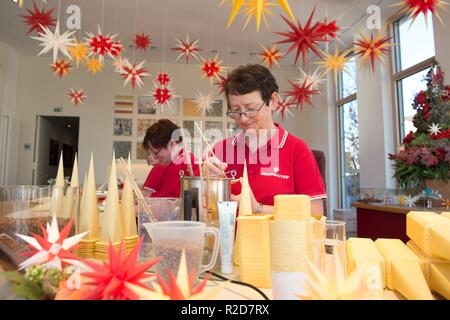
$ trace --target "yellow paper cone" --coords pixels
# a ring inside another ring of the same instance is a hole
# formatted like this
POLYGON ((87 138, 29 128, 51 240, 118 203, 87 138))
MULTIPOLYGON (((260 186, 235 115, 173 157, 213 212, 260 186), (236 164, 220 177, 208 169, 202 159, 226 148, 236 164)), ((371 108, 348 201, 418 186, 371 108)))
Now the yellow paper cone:
MULTIPOLYGON (((81 211, 85 210, 84 209, 84 201, 86 193, 87 179, 87 174, 85 173, 82 191, 81 197, 80 210, 81 211)), ((80 214, 81 216, 81 213, 80 214)))
MULTIPOLYGON (((136 211, 134 203, 134 194, 131 185, 131 181, 127 178, 126 178, 123 189, 122 193, 121 206, 122 217, 123 235, 125 237, 130 237, 137 236, 136 217, 136 211)), ((128 161, 128 168, 131 173, 131 160, 129 154, 128 161)))
POLYGON ((62 217, 63 208, 64 192, 64 173, 63 154, 61 153, 56 179, 55 185, 53 190, 51 199, 50 210, 52 215, 56 215, 58 217, 62 217))
POLYGON ((109 181, 107 196, 106 201, 105 210, 101 218, 100 241, 106 243, 112 242, 113 243, 120 242, 122 238, 122 223, 119 200, 119 195, 117 183, 117 176, 115 155, 113 152, 113 156, 109 181))
POLYGON ((70 185, 67 189, 64 199, 63 207, 61 216, 64 218, 75 218, 73 213, 74 210, 78 204, 78 199, 74 199, 74 189, 79 187, 78 167, 77 162, 77 156, 75 155, 74 165, 73 167, 71 180, 70 185))
POLYGON ((244 163, 244 170, 241 185, 242 183, 239 205, 239 216, 250 215, 252 214, 251 198, 250 191, 250 187, 248 179, 247 168, 246 163, 244 163))
POLYGON ((91 153, 91 158, 89 168, 83 201, 83 205, 80 218, 80 228, 79 232, 89 231, 88 237, 84 240, 91 240, 98 239, 100 231, 99 222, 99 214, 97 204, 97 200, 95 180, 94 166, 93 161, 93 156, 91 153))

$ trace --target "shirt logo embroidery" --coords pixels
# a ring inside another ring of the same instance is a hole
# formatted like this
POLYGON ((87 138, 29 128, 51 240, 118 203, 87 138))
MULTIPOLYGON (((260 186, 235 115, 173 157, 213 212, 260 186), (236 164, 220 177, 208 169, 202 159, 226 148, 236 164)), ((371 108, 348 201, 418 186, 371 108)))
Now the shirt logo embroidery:
POLYGON ((273 177, 277 177, 278 178, 287 180, 291 178, 290 177, 289 175, 282 175, 275 173, 265 172, 261 172, 261 176, 273 177))
POLYGON ((277 167, 276 167, 273 169, 274 173, 277 173, 281 170, 277 167))

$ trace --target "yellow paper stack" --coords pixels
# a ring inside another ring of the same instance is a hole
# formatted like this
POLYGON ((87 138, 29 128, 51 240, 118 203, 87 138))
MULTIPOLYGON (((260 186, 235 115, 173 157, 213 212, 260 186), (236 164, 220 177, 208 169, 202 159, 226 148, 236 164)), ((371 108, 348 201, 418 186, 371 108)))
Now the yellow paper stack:
POLYGON ((399 239, 377 239, 375 243, 378 249, 385 259, 386 267, 386 285, 391 290, 395 290, 399 292, 408 299, 417 300, 429 300, 433 298, 421 268, 421 262, 418 256, 399 239))
POLYGON ((450 219, 450 212, 442 212, 441 215, 442 216, 450 219))
POLYGON ((347 268, 348 274, 350 274, 360 267, 366 266, 365 284, 368 294, 367 298, 383 299, 383 289, 386 285, 386 267, 384 258, 377 248, 373 240, 366 238, 349 238, 346 243, 347 247, 347 268))
POLYGON ((445 214, 438 214, 431 212, 422 212, 410 211, 407 216, 407 234, 411 240, 408 245, 420 259, 421 265, 426 279, 430 287, 430 289, 440 294, 450 300, 450 221, 445 214))
POLYGON ((88 173, 83 186, 83 191, 81 203, 79 230, 81 232, 89 231, 88 235, 82 240, 79 243, 78 255, 83 258, 89 258, 94 257, 95 249, 95 245, 99 238, 100 229, 99 218, 99 213, 97 205, 97 201, 94 166, 93 154, 91 156, 88 173))
MULTIPOLYGON (((126 245, 127 250, 131 251, 136 246, 138 242, 138 238, 136 222, 136 211, 134 201, 134 195, 131 184, 130 179, 126 178, 122 192, 121 203, 122 226, 123 236, 124 241, 126 245)), ((131 160, 129 154, 128 161, 128 169, 131 173, 131 160)))

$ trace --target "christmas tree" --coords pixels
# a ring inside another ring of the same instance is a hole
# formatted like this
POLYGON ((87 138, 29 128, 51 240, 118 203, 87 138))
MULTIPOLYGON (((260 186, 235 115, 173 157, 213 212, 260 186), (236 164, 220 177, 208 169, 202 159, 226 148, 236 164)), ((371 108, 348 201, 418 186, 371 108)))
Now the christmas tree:
POLYGON ((438 64, 430 69, 425 78, 426 82, 426 90, 421 91, 416 95, 413 103, 413 107, 416 112, 413 121, 416 131, 410 131, 403 141, 399 154, 389 154, 389 159, 394 160, 395 177, 401 189, 412 188, 421 188, 425 179, 433 179, 435 182, 441 180, 448 184, 450 164, 450 148, 449 144, 450 134, 450 86, 444 84, 444 74, 440 69, 438 64))

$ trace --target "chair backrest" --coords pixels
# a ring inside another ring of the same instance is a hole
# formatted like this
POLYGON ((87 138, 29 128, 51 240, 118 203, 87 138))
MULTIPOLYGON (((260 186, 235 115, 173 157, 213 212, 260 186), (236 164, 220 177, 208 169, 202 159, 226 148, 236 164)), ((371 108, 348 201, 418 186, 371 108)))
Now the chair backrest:
POLYGON ((324 152, 319 150, 312 150, 313 153, 315 158, 324 183, 325 185, 326 183, 326 158, 324 152))

